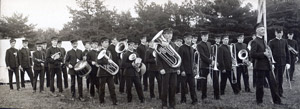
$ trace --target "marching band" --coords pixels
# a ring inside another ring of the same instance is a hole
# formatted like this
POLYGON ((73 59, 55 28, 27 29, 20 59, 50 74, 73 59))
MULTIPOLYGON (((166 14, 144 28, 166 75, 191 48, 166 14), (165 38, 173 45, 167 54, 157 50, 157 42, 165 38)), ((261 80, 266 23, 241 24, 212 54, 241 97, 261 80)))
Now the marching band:
POLYGON ((21 74, 21 87, 25 89, 24 77, 25 71, 29 75, 34 94, 36 93, 37 79, 39 75, 40 88, 40 92, 44 93, 44 81, 46 81, 46 87, 50 87, 51 96, 63 96, 63 86, 68 89, 68 73, 71 77, 71 101, 77 98, 81 101, 85 101, 83 94, 83 78, 86 78, 87 85, 90 99, 94 98, 97 91, 100 103, 105 103, 104 99, 106 83, 108 87, 111 99, 113 105, 117 105, 117 95, 115 91, 115 84, 119 84, 119 91, 122 93, 126 91, 128 102, 132 102, 133 95, 131 91, 134 84, 140 103, 145 103, 144 91, 149 91, 151 100, 156 97, 161 100, 163 109, 164 107, 175 108, 176 103, 175 94, 181 92, 181 103, 186 103, 186 94, 190 93, 193 106, 198 102, 196 90, 202 91, 202 100, 207 98, 207 90, 209 78, 212 79, 214 99, 219 100, 224 93, 228 79, 235 95, 242 91, 241 78, 243 76, 244 88, 245 92, 252 93, 249 83, 249 66, 253 66, 253 85, 256 89, 255 91, 257 105, 263 102, 264 89, 265 83, 269 86, 274 104, 281 104, 281 97, 284 97, 283 86, 284 74, 289 81, 294 81, 293 77, 295 69, 295 64, 298 60, 298 44, 293 38, 293 31, 287 31, 287 39, 282 39, 283 33, 282 28, 275 29, 274 34, 276 37, 268 42, 264 41, 265 28, 261 25, 257 25, 255 37, 248 44, 244 43, 244 35, 242 34, 237 37, 237 43, 230 43, 228 34, 221 37, 215 37, 214 44, 209 42, 210 34, 208 31, 203 31, 195 36, 191 33, 185 33, 182 40, 178 37, 173 38, 173 30, 169 28, 160 31, 153 37, 142 36, 139 40, 134 37, 123 38, 118 41, 116 37, 111 38, 103 37, 99 40, 94 40, 85 43, 86 49, 85 51, 78 49, 78 40, 71 40, 72 49, 68 51, 61 47, 61 41, 56 37, 51 38, 51 46, 46 49, 47 42, 40 42, 36 43, 36 51, 31 55, 28 46, 28 40, 23 40, 23 45, 22 49, 18 50, 14 47, 17 40, 11 39, 10 41, 11 47, 6 52, 5 60, 9 74, 9 87, 13 91, 12 78, 15 73, 17 89, 20 90, 19 70, 21 74), (157 82, 158 95, 154 94, 155 78, 157 82), (56 74, 57 86, 59 93, 55 93, 55 76, 56 74), (79 97, 76 97, 76 88, 78 88, 79 97))

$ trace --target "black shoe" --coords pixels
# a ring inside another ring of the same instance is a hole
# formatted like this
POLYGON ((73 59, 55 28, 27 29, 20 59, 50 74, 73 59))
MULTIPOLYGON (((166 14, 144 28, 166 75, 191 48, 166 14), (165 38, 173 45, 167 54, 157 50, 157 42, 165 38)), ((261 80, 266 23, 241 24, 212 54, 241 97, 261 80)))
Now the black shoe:
POLYGON ((100 101, 100 104, 104 103, 104 101, 100 101))
POLYGON ((139 101, 142 103, 144 103, 144 99, 143 99, 139 101))
POLYGON ((115 103, 114 101, 113 105, 117 105, 116 101, 115 103))
POLYGON ((132 102, 132 100, 128 100, 128 103, 132 102))
POLYGON ((144 91, 148 91, 148 88, 144 88, 144 91))
POLYGON ((194 105, 198 103, 196 99, 194 102, 193 100, 191 104, 194 105))
POLYGON ((220 95, 224 95, 226 93, 222 92, 221 91, 220 95))
POLYGON ((85 101, 85 99, 81 97, 79 97, 79 100, 83 102, 85 101))
POLYGON ((181 100, 181 103, 186 103, 186 100, 181 100))
POLYGON ((207 98, 207 95, 202 95, 201 99, 203 100, 203 99, 207 98))

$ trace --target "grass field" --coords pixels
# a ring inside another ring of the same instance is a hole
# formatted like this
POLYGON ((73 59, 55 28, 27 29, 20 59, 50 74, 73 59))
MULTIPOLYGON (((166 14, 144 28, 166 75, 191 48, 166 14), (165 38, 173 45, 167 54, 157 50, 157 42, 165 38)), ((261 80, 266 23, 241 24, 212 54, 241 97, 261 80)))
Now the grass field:
MULTIPOLYGON (((38 93, 40 92, 33 93, 30 83, 26 83, 26 88, 22 88, 20 91, 14 90, 10 91, 8 85, 0 85, 0 108, 25 108, 29 109, 36 108, 49 108, 58 109, 73 108, 88 109, 92 108, 111 109, 155 109, 161 107, 161 101, 158 99, 150 99, 149 91, 144 92, 145 98, 145 103, 140 103, 136 93, 135 88, 133 88, 133 103, 127 103, 126 93, 120 94, 118 90, 120 85, 115 85, 118 102, 118 106, 113 106, 109 94, 107 86, 106 89, 106 95, 104 104, 100 104, 98 97, 90 99, 86 89, 85 82, 84 83, 84 97, 86 98, 86 102, 82 102, 77 99, 74 101, 70 101, 71 93, 70 88, 64 89, 63 96, 54 97, 49 94, 49 88, 46 88, 44 93, 38 93)), ((265 88, 264 103, 261 105, 257 105, 255 101, 255 89, 252 88, 252 73, 250 70, 250 84, 252 93, 247 93, 243 90, 239 95, 234 95, 229 84, 227 84, 225 95, 221 96, 221 100, 213 100, 213 94, 212 85, 208 85, 208 98, 204 100, 201 100, 201 92, 197 91, 198 100, 198 104, 194 105, 191 105, 191 100, 189 95, 187 95, 187 103, 183 104, 180 103, 180 94, 176 94, 176 108, 181 109, 191 109, 195 108, 208 109, 254 109, 252 108, 261 109, 300 109, 300 65, 297 65, 295 74, 294 79, 296 80, 292 82, 293 89, 289 89, 289 87, 286 81, 284 81, 284 94, 285 98, 282 98, 282 102, 287 105, 276 105, 272 104, 271 96, 269 89, 265 88)), ((13 88, 16 88, 15 84, 13 88)))

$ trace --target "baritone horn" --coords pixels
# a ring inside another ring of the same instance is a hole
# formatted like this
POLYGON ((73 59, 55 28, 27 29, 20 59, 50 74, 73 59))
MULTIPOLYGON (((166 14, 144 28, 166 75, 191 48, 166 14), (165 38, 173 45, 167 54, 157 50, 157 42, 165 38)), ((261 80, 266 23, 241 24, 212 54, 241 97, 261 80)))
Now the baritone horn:
MULTIPOLYGON (((119 66, 114 62, 112 60, 112 63, 109 63, 105 65, 97 65, 102 68, 112 75, 116 75, 117 74, 119 70, 119 66)), ((107 51, 106 50, 102 50, 99 54, 97 58, 98 59, 106 58, 106 59, 110 60, 110 59, 106 54, 107 51)))
POLYGON ((163 46, 162 44, 163 42, 167 42, 167 40, 163 37, 162 32, 163 34, 163 30, 160 31, 156 34, 152 40, 153 42, 157 41, 156 42, 154 49, 157 54, 171 67, 175 68, 180 66, 181 62, 182 61, 180 56, 171 45, 163 46))

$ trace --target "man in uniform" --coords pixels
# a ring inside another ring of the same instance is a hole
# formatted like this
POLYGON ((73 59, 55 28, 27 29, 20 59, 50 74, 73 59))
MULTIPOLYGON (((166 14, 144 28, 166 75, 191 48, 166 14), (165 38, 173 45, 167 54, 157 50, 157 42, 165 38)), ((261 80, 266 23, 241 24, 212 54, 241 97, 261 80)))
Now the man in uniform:
POLYGON ((28 47, 28 40, 24 40, 22 41, 23 47, 19 50, 18 55, 18 57, 20 65, 19 69, 21 70, 21 85, 24 89, 25 87, 25 79, 24 81, 25 75, 25 71, 26 71, 30 79, 32 87, 33 87, 34 79, 33 80, 32 64, 32 57, 30 51, 28 47))
POLYGON ((13 83, 12 85, 13 77, 13 73, 15 73, 16 80, 17 90, 21 89, 20 88, 19 77, 19 66, 18 55, 18 51, 15 47, 16 41, 15 39, 11 39, 10 42, 11 48, 10 48, 6 50, 5 61, 8 69, 9 75, 9 82, 10 90, 13 90, 13 83))
POLYGON ((289 71, 290 80, 293 81, 294 81, 293 79, 295 68, 295 63, 299 62, 298 61, 298 57, 299 53, 298 45, 297 41, 293 39, 294 35, 293 31, 289 31, 287 34, 288 38, 287 40, 288 42, 289 47, 290 45, 289 52, 290 51, 290 55, 291 63, 291 67, 289 71), (293 49, 297 52, 298 52, 298 54, 294 52, 291 51, 293 50, 290 50, 290 49, 293 49))

